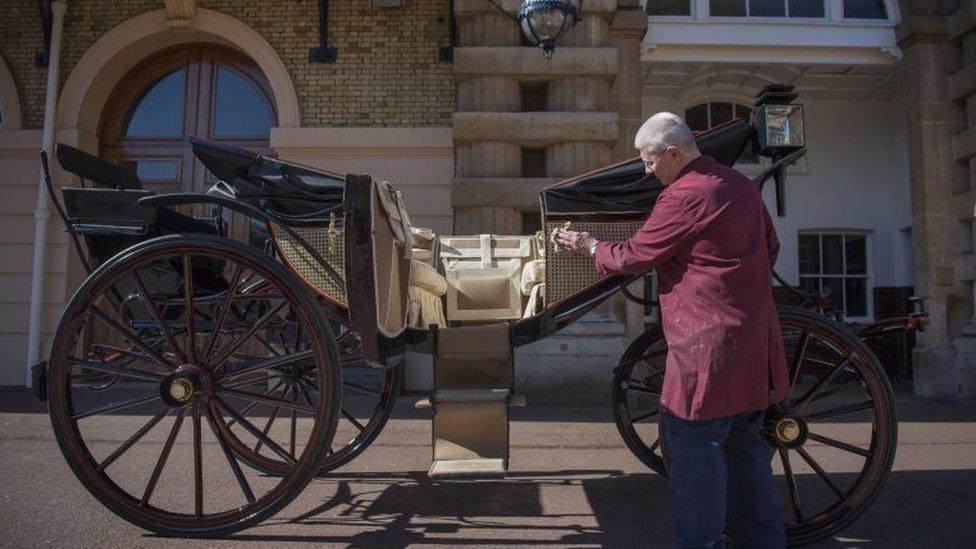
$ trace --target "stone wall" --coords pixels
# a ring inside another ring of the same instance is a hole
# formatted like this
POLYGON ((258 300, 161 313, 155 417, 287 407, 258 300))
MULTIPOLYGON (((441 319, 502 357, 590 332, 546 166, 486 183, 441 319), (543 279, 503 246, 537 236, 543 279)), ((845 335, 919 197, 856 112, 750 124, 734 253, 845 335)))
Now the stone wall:
POLYGON ((976 50, 976 10, 971 2, 903 0, 901 6, 903 20, 898 29, 899 44, 904 53, 904 62, 912 199, 912 235, 915 260, 915 285, 917 294, 929 297, 927 305, 933 319, 927 330, 918 336, 919 344, 913 355, 915 392, 924 396, 959 398, 976 398, 976 317, 974 313, 974 279, 976 275, 974 256, 974 182, 976 178, 976 140, 972 137, 976 122, 976 50))
MULTIPOLYGON (((438 48, 449 42, 448 0, 412 0, 402 9, 373 9, 371 0, 347 0, 330 3, 328 44, 339 51, 336 64, 308 63, 308 49, 318 45, 318 8, 315 0, 289 0, 275 3, 265 0, 199 0, 196 5, 231 15, 257 31, 275 48, 291 75, 298 95, 304 126, 449 126, 454 105, 454 89, 451 64, 438 62, 438 48)), ((0 12, 0 51, 14 75, 24 102, 26 128, 39 128, 42 124, 46 69, 34 67, 34 55, 42 50, 43 40, 38 8, 32 0, 11 0, 0 12)), ((72 0, 68 5, 64 28, 61 76, 63 82, 88 48, 113 27, 143 12, 164 7, 161 0, 72 0)))

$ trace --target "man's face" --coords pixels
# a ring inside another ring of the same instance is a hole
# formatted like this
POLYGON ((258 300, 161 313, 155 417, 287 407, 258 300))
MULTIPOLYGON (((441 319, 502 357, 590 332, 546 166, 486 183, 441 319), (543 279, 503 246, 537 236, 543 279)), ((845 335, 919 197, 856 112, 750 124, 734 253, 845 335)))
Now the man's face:
POLYGON ((658 153, 651 153, 649 149, 641 149, 640 156, 644 163, 646 173, 652 174, 665 186, 670 185, 675 179, 683 164, 682 160, 683 156, 680 150, 673 146, 670 146, 658 153))

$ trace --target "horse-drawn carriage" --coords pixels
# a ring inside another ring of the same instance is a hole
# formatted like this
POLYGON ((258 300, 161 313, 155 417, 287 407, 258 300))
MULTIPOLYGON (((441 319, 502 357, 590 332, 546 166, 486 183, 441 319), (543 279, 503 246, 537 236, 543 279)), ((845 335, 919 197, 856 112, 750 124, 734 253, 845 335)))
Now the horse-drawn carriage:
MULTIPOLYGON (((503 474, 508 464, 508 408, 516 401, 513 350, 563 329, 624 288, 637 277, 599 275, 588 258, 558 252, 546 235, 567 223, 602 240, 623 240, 640 228, 661 188, 636 158, 549 186, 541 194, 541 234, 440 237, 411 226, 400 192, 365 175, 338 175, 191 138, 195 154, 219 181, 206 193, 152 194, 134 176, 70 147, 58 146, 61 167, 95 184, 63 191, 64 206, 53 196, 89 274, 68 305, 53 341, 49 360, 34 367, 39 397, 48 400, 55 435, 68 463, 86 488, 110 510, 139 526, 164 535, 218 536, 254 525, 286 506, 312 479, 354 459, 375 439, 390 415, 400 390, 404 353, 409 350, 433 356, 431 476, 503 474), (248 217, 261 228, 258 245, 227 238, 222 216, 199 220, 177 210, 205 203, 248 217), (123 443, 107 443, 105 433, 120 430, 123 443)), ((785 307, 779 314, 792 382, 791 399, 768 410, 766 436, 786 484, 788 535, 794 544, 820 539, 850 524, 873 502, 889 473, 897 444, 893 395, 880 363, 857 334, 815 308, 785 307), (828 472, 817 461, 838 452, 847 472, 828 472), (857 419, 838 431, 829 427, 837 419, 857 419)), ((615 421, 626 444, 649 468, 666 475, 667 457, 659 444, 655 420, 667 348, 660 325, 653 325, 632 343, 612 373, 612 402, 615 421)), ((756 127, 738 119, 698 136, 701 151, 730 166, 756 137, 756 127)), ((805 153, 800 146, 778 155, 756 182, 761 185, 805 153)), ((890 320, 876 329, 914 329, 926 319, 922 314, 890 320)))

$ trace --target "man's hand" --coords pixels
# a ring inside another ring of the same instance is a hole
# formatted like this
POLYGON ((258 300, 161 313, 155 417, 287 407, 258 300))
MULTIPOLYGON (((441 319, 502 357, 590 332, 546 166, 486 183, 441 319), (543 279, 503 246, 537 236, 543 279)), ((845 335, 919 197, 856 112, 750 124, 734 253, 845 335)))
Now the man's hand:
POLYGON ((569 250, 580 255, 593 256, 599 241, 586 232, 579 232, 566 229, 556 229, 555 240, 560 249, 564 249, 569 250))

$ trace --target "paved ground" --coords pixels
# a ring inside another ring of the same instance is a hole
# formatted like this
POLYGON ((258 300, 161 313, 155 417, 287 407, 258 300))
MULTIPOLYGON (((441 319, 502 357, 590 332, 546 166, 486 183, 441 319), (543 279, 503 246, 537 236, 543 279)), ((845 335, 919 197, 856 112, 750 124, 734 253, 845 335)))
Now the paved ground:
MULTIPOLYGON (((666 547, 671 543, 665 479, 648 472, 622 445, 608 411, 601 409, 530 408, 517 411, 512 426, 512 470, 507 480, 432 483, 424 475, 429 462, 429 422, 404 403, 379 439, 362 457, 330 477, 315 480, 297 500, 270 521, 224 540, 174 540, 155 537, 124 522, 97 503, 74 478, 54 442, 47 416, 19 390, 0 391, 0 546, 23 547, 275 547, 326 546, 385 547, 429 546, 666 547)), ((893 473, 879 499, 861 519, 839 535, 812 547, 975 547, 976 538, 976 405, 946 404, 919 401, 902 392, 899 396, 900 442, 893 473)), ((829 470, 845 471, 849 465, 840 459, 823 464, 829 470)), ((132 418, 116 416, 120 426, 132 418)), ((850 423, 837 429, 858 429, 850 423)))

